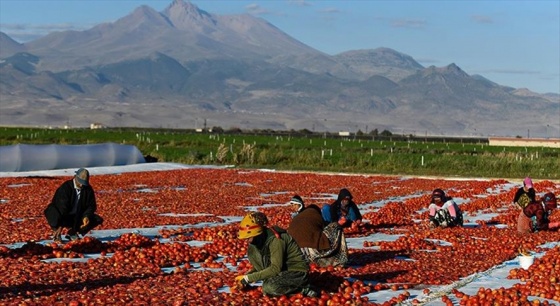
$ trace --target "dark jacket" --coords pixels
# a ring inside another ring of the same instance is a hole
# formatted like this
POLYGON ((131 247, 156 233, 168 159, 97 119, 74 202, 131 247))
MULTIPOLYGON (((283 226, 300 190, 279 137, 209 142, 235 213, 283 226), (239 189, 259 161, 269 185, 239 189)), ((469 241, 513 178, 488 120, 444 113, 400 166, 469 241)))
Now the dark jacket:
MULTIPOLYGON (((74 186, 73 179, 71 179, 63 183, 56 191, 51 202, 47 207, 44 212, 48 222, 52 229, 61 225, 61 220, 69 215, 72 209, 73 204, 77 196, 74 186)), ((92 219, 96 209, 96 201, 94 191, 90 184, 87 186, 82 186, 77 212, 74 217, 72 229, 77 230, 81 227, 83 216, 92 219)))
POLYGON ((266 259, 262 261, 269 263, 268 266, 261 270, 253 269, 246 274, 250 283, 261 280, 265 280, 276 275, 283 271, 296 271, 309 272, 309 267, 303 256, 301 250, 293 238, 284 230, 274 225, 273 229, 268 228, 261 234, 255 237, 249 246, 248 253, 249 262, 256 257, 261 257, 266 259))
POLYGON ((309 205, 293 218, 288 227, 287 231, 295 240, 300 248, 311 248, 321 250, 330 249, 330 244, 328 238, 323 232, 325 224, 319 207, 315 205, 309 205))
POLYGON ((336 201, 331 204, 329 208, 330 212, 330 220, 324 220, 328 223, 332 222, 336 222, 340 219, 343 214, 341 201, 346 197, 350 197, 349 205, 348 203, 347 207, 346 217, 346 223, 341 227, 347 227, 351 226, 352 222, 363 219, 362 218, 361 214, 356 204, 352 200, 352 196, 349 190, 342 188, 339 193, 336 201))
POLYGON ((523 213, 529 218, 534 219, 534 227, 533 225, 534 230, 547 230, 549 227, 548 213, 545 209, 543 203, 539 201, 540 202, 532 202, 523 208, 523 213))

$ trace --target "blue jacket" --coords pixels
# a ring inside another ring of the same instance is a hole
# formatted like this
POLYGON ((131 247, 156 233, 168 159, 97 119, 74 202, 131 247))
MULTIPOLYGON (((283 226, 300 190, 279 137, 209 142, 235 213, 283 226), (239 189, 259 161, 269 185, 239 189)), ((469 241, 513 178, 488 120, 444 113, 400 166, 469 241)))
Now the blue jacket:
POLYGON ((329 205, 322 206, 322 214, 323 218, 327 223, 336 222, 343 216, 345 215, 346 221, 341 227, 350 227, 353 222, 362 219, 361 214, 356 204, 352 200, 352 196, 349 190, 342 188, 339 193, 336 201, 329 205), (343 199, 349 197, 349 202, 346 207, 346 211, 344 211, 341 202, 343 199))

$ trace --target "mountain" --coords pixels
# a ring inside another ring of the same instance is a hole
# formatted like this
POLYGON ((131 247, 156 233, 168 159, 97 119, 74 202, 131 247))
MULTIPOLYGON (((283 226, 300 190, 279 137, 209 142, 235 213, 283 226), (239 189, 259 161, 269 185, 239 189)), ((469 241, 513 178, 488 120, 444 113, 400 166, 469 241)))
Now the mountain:
POLYGON ((147 6, 141 6, 128 15, 119 19, 113 23, 100 24, 86 31, 68 31, 52 33, 26 44, 28 52, 43 58, 42 68, 54 72, 93 66, 102 65, 141 58, 153 53, 158 52, 171 57, 183 64, 193 61, 221 58, 232 58, 249 60, 271 58, 278 55, 310 53, 319 54, 321 53, 288 36, 266 21, 247 15, 220 16, 210 14, 183 0, 175 0, 162 12, 158 12, 147 6))
POLYGON ((560 133, 560 96, 551 94, 545 95, 499 85, 479 75, 469 75, 455 64, 439 67, 423 67, 412 57, 389 48, 366 50, 352 50, 331 56, 299 42, 266 21, 249 15, 217 15, 209 13, 184 0, 174 0, 161 13, 143 5, 115 22, 96 25, 88 30, 55 32, 21 45, 0 32, 0 96, 1 102, 0 125, 64 125, 88 126, 93 122, 114 126, 194 128, 198 119, 206 119, 208 126, 275 129, 307 129, 319 131, 387 130, 404 134, 487 135, 524 135, 530 129, 532 135, 560 133))
POLYGON ((24 45, 17 42, 10 37, 6 34, 2 32, 0 32, 0 58, 4 58, 17 53, 19 52, 23 52, 25 51, 25 47, 24 45))
POLYGON ((347 66, 359 75, 367 77, 373 75, 382 75, 394 81, 398 81, 424 68, 411 57, 388 48, 379 48, 372 50, 357 50, 344 52, 335 56, 335 59, 339 62, 347 66))

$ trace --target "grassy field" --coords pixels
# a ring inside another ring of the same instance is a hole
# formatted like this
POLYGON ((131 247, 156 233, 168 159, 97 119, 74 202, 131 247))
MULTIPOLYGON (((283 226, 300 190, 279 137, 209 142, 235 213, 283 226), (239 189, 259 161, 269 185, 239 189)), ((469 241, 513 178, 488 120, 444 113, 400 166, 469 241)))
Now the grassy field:
POLYGON ((0 128, 0 145, 29 144, 89 144, 109 142, 134 145, 145 155, 156 157, 159 161, 191 164, 222 165, 234 165, 247 168, 273 168, 281 170, 303 170, 410 175, 472 177, 519 178, 530 176, 537 179, 560 179, 560 148, 490 146, 483 141, 475 141, 467 139, 450 141, 418 138, 378 137, 338 137, 319 134, 295 135, 270 133, 266 135, 253 134, 211 133, 197 133, 191 130, 109 129, 53 129, 9 128, 0 128))

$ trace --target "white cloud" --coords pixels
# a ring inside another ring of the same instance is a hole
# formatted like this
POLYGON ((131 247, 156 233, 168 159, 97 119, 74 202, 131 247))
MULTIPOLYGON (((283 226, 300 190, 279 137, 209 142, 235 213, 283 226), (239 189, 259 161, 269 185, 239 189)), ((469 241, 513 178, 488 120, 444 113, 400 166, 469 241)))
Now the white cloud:
POLYGON ((329 14, 337 14, 342 12, 337 8, 330 7, 332 8, 326 8, 319 10, 320 13, 329 14))
POLYGON ((389 24, 393 27, 402 28, 422 28, 427 24, 425 20, 413 19, 408 19, 405 18, 401 19, 392 19, 389 24))
POLYGON ((472 20, 477 23, 482 24, 490 24, 494 23, 493 19, 491 17, 482 15, 473 15, 472 17, 471 15, 471 20, 472 20))
POLYGON ((9 36, 13 39, 19 42, 25 42, 33 40, 46 35, 52 32, 75 30, 76 31, 80 31, 88 28, 85 26, 80 26, 73 24, 68 23, 52 24, 8 24, 2 23, 4 24, 0 24, 0 30, 9 36))
POLYGON ((248 13, 254 15, 261 15, 270 14, 270 11, 266 10, 266 9, 261 7, 260 5, 256 4, 253 3, 246 6, 245 8, 248 13))
POLYGON ((433 64, 433 65, 441 63, 441 60, 436 59, 432 58, 415 58, 416 61, 423 64, 433 64))
POLYGON ((480 71, 480 73, 491 73, 510 74, 520 74, 533 75, 540 74, 540 72, 538 71, 532 70, 512 69, 490 69, 486 70, 480 71))
POLYGON ((310 6, 312 5, 309 1, 305 0, 288 0, 288 3, 292 5, 303 7, 304 6, 310 6))

